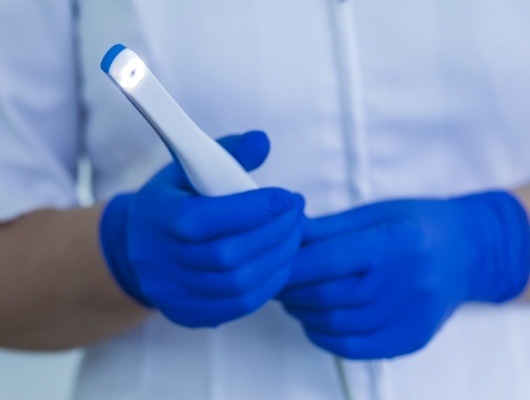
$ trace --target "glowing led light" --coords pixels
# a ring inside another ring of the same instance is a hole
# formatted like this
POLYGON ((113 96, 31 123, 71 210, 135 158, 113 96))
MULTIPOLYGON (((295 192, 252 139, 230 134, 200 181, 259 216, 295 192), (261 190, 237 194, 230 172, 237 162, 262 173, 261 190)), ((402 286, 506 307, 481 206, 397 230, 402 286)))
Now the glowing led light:
POLYGON ((126 89, 130 90, 136 88, 146 75, 146 67, 143 61, 140 58, 136 57, 129 60, 121 70, 117 78, 119 85, 126 89))

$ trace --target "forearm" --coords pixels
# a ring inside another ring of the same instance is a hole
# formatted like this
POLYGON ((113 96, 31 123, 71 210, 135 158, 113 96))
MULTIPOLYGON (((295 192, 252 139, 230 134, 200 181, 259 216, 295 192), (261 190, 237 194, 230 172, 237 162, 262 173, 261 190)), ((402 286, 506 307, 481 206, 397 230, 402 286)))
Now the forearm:
POLYGON ((34 212, 9 223, 0 225, 0 346, 29 349, 61 349, 80 346, 109 336, 139 324, 149 313, 126 296, 114 282, 105 265, 98 245, 98 226, 101 206, 64 211, 44 210, 34 212))

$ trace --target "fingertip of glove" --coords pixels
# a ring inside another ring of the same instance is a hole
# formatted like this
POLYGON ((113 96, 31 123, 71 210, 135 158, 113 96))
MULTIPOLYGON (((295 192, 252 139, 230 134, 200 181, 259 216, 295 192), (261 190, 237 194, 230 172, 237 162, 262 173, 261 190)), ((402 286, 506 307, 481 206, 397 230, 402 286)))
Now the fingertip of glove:
POLYGON ((270 195, 268 203, 268 208, 270 212, 274 215, 280 215, 296 207, 297 208, 303 209, 305 202, 304 198, 299 194, 290 192, 286 190, 278 188, 270 189, 270 195))
POLYGON ((264 131, 249 131, 242 136, 241 141, 236 148, 234 156, 238 159, 242 166, 249 171, 258 168, 268 156, 270 149, 270 142, 264 131))
POLYGON ((293 195, 295 198, 295 205, 299 207, 299 208, 303 210, 305 206, 305 199, 301 194, 297 193, 293 193, 293 195))
POLYGON ((267 148, 268 148, 270 147, 270 143, 267 135, 264 131, 258 130, 252 130, 247 132, 243 135, 246 140, 252 140, 263 145, 267 148))

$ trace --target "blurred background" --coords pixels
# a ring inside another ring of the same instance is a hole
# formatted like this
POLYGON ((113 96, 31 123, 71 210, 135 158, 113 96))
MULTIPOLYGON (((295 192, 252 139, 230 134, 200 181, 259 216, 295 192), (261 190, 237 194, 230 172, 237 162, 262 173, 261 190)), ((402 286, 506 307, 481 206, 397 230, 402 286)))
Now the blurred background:
POLYGON ((5 400, 68 400, 71 393, 81 354, 81 351, 75 351, 52 353, 15 352, 14 351, 0 350, 0 399, 5 400))

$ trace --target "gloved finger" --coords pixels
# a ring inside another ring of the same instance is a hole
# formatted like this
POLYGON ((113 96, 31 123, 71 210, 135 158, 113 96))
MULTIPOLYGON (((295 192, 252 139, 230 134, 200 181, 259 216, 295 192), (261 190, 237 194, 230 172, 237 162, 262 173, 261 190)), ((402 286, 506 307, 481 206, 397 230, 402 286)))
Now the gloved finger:
POLYGON ((160 220, 164 225, 166 232, 172 235, 177 239, 190 242, 200 242, 255 229, 290 211, 294 208, 298 210, 303 207, 303 198, 299 195, 277 188, 255 190, 227 196, 213 197, 200 197, 192 196, 184 197, 179 192, 160 194, 165 198, 160 201, 164 214, 160 216, 160 220), (173 203, 173 207, 169 206, 173 203))
POLYGON ((387 286, 379 298, 372 302, 357 306, 344 308, 338 308, 330 310, 318 310, 296 307, 286 306, 286 310, 297 319, 301 321, 304 326, 309 329, 330 335, 335 335, 340 336, 352 334, 367 333, 380 329, 389 324, 396 319, 398 315, 402 314, 408 301, 410 301, 411 296, 406 294, 401 293, 400 287, 395 290, 387 286))
POLYGON ((282 269, 286 269, 290 271, 290 263, 295 254, 298 250, 300 244, 302 232, 301 228, 298 228, 289 235, 274 248, 249 262, 240 268, 215 273, 178 268, 174 268, 170 273, 173 280, 184 287, 188 291, 197 295, 212 298, 221 298, 241 296, 256 289, 272 276, 282 269))
MULTIPOLYGON (((301 231, 302 227, 301 221, 303 212, 303 206, 301 202, 285 213, 257 228, 246 232, 229 235, 200 243, 194 243, 178 241, 171 236, 167 237, 167 243, 168 255, 176 265, 182 265, 190 269, 193 274, 195 270, 214 271, 222 271, 236 269, 242 265, 258 258, 263 254, 275 248, 284 241, 296 231, 301 231)), ((300 243, 297 243, 296 250, 300 249, 300 243)))
POLYGON ((304 246, 297 256, 293 261, 293 270, 288 286, 293 286, 330 280, 368 272, 377 264, 386 259, 390 259, 401 248, 401 228, 392 224, 379 224, 364 230, 350 232, 304 246))
POLYGON ((168 285, 164 288, 155 288, 155 290, 162 290, 168 294, 162 296, 160 292, 153 298, 164 298, 164 302, 157 304, 157 307, 171 320, 181 325, 192 328, 203 327, 215 327, 221 324, 247 315, 256 311, 274 297, 283 286, 288 278, 289 274, 289 269, 280 269, 278 272, 253 291, 242 296, 230 298, 212 300, 201 296, 192 295, 183 292, 179 294, 179 290, 173 285, 168 285))
MULTIPOLYGON (((264 162, 268 155, 270 148, 270 143, 265 133, 260 131, 252 131, 239 135, 230 135, 219 139, 218 143, 224 148, 248 171, 256 169, 264 162)), ((188 192, 196 193, 187 176, 182 166, 178 160, 174 160, 159 171, 155 175, 147 185, 169 184, 180 188, 188 192)))
POLYGON ((189 192, 192 191, 192 187, 187 177, 181 164, 177 161, 173 161, 168 164, 156 173, 145 186, 147 188, 154 186, 167 185, 174 187, 181 188, 181 189, 189 192))
POLYGON ((311 243, 358 230, 365 230, 374 225, 385 223, 395 218, 403 207, 399 207, 399 202, 383 202, 375 203, 348 210, 348 211, 332 215, 315 218, 308 218, 306 222, 306 229, 304 235, 304 243, 311 243))
POLYGON ((377 298, 380 293, 384 280, 379 278, 382 276, 371 271, 367 273, 360 273, 352 276, 330 281, 325 281, 315 284, 311 284, 295 286, 288 286, 279 294, 278 299, 288 307, 306 310, 320 311, 357 306, 372 302, 377 298))
MULTIPOLYGON (((369 333, 383 326, 386 321, 380 318, 371 318, 369 319, 363 318, 365 314, 354 309, 340 309, 324 311, 310 311, 294 309, 287 307, 286 310, 289 314, 301 322, 305 328, 328 335, 335 336, 342 336, 356 334, 369 333)), ((374 314, 370 314, 370 317, 379 317, 374 314)))
POLYGON ((270 143, 266 134, 261 131, 250 131, 241 135, 232 135, 224 137, 218 140, 218 143, 226 149, 247 171, 251 171, 259 167, 266 159, 270 150, 270 143))
POLYGON ((429 341, 431 335, 419 334, 413 329, 413 325, 406 323, 398 323, 370 333, 340 336, 330 335, 310 329, 306 329, 306 333, 309 339, 319 347, 343 358, 362 360, 388 358, 394 357, 411 353, 424 347, 429 341))

